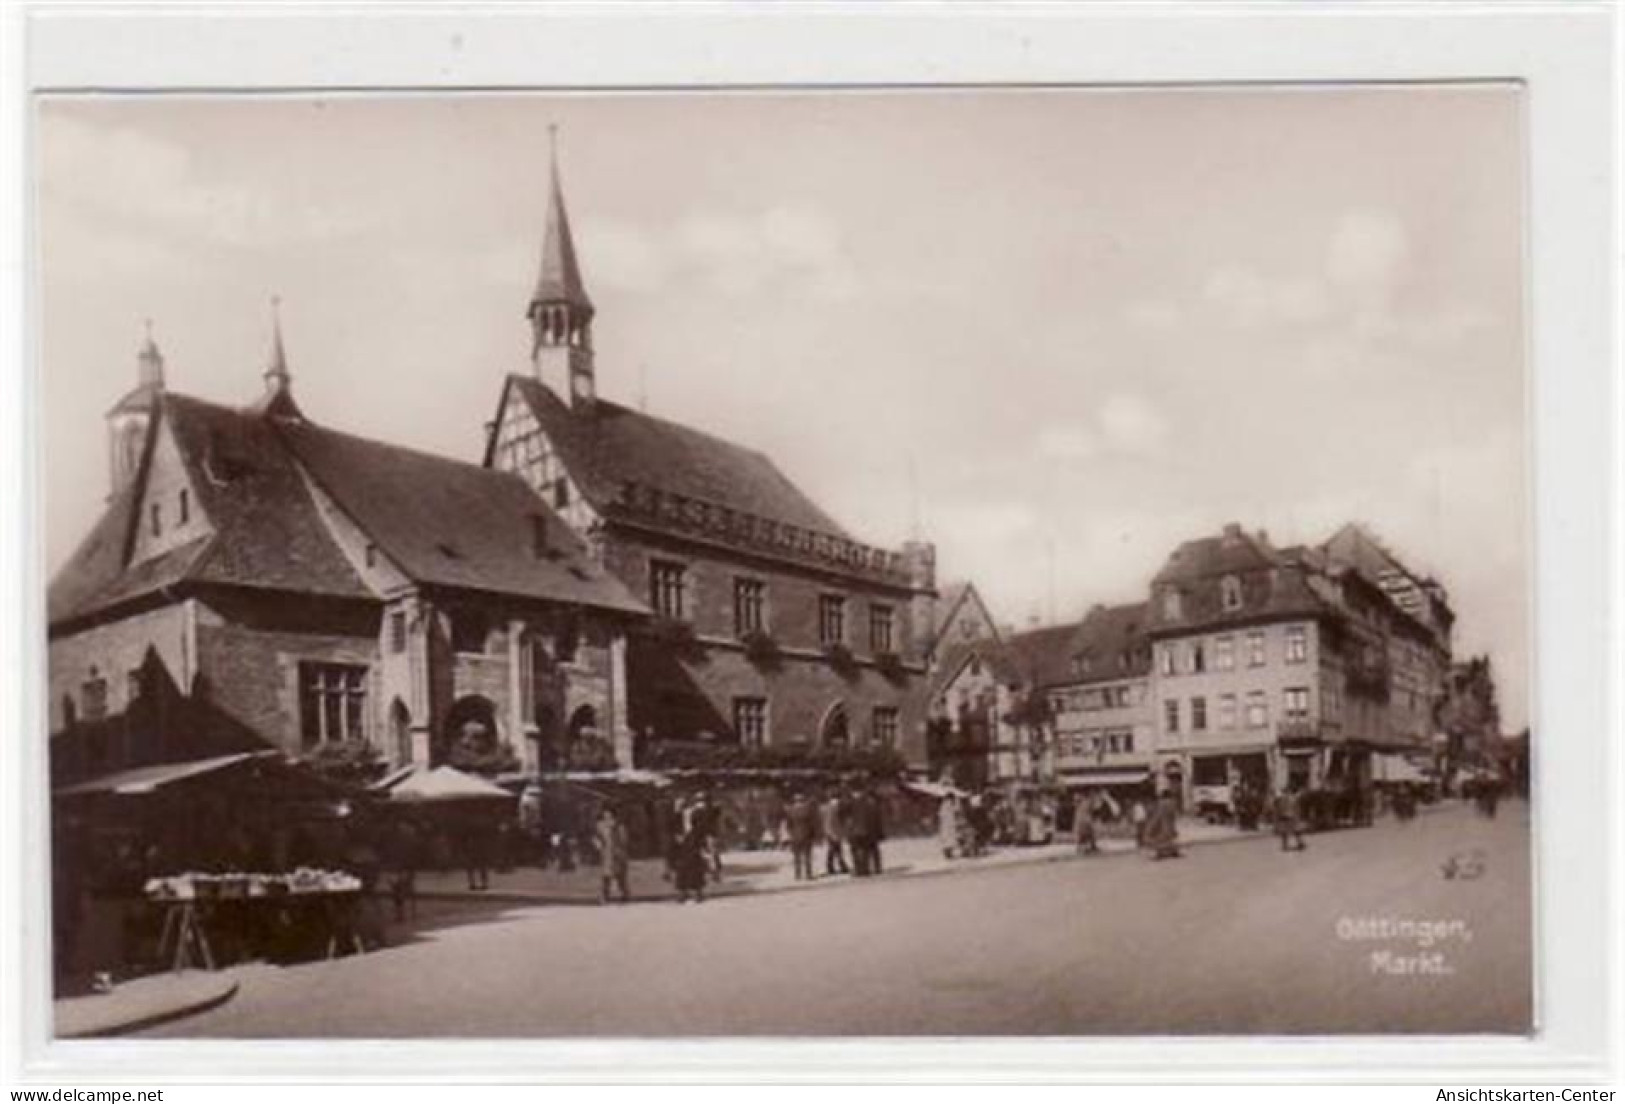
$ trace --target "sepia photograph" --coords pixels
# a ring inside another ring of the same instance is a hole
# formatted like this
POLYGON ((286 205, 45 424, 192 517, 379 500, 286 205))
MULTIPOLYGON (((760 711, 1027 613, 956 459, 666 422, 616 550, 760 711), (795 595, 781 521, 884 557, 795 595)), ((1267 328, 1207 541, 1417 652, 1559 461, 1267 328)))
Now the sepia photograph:
POLYGON ((1547 811, 1531 794, 1533 633, 1526 85, 1509 81, 1225 85, 41 96, 32 105, 48 741, 50 1029, 56 1039, 159 1040, 1277 1036, 1530 1037, 1538 1030, 1533 847, 1547 811))

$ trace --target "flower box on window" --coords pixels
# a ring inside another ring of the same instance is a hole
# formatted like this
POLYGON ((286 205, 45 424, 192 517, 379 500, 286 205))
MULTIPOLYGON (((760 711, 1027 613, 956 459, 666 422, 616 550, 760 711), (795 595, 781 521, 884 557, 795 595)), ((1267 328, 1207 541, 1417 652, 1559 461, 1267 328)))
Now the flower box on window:
POLYGON ((757 630, 746 633, 741 639, 746 656, 752 662, 760 666, 769 667, 776 665, 782 660, 782 650, 774 637, 762 630, 757 630))
POLYGON ((902 678, 905 672, 901 655, 897 652, 892 650, 884 650, 874 653, 874 661, 876 668, 883 676, 894 681, 902 678))
POLYGON ((856 657, 849 647, 842 643, 830 643, 823 646, 823 654, 832 667, 839 671, 848 672, 855 670, 857 666, 856 657))

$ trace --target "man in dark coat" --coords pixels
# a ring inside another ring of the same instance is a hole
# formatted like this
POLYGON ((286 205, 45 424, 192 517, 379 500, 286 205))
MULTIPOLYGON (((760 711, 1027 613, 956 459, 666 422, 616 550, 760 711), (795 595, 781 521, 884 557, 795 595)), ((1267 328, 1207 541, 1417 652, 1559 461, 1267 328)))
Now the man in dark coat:
POLYGON ((817 809, 806 795, 797 792, 784 811, 794 865, 794 876, 796 880, 812 880, 814 876, 812 866, 812 852, 818 829, 819 814, 817 809))

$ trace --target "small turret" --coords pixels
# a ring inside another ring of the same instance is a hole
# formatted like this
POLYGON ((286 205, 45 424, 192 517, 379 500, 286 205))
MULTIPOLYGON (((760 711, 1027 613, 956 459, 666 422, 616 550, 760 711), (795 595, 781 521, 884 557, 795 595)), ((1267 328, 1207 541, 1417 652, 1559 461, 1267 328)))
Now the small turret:
POLYGON ((273 296, 271 301, 272 315, 272 338, 270 354, 264 375, 266 391, 254 408, 257 413, 278 417, 298 419, 303 416, 294 400, 291 387, 291 374, 288 369, 286 352, 280 322, 280 297, 273 296))
POLYGON ((145 323, 145 335, 137 356, 138 376, 137 386, 123 397, 107 414, 109 448, 110 496, 118 493, 135 477, 151 424, 164 388, 164 360, 152 334, 152 324, 149 318, 145 323))

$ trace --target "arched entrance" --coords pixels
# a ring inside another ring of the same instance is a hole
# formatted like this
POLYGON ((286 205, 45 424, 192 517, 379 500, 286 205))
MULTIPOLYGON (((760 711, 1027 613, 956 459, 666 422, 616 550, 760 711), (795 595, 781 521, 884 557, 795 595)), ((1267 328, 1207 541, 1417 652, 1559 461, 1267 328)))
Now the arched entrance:
POLYGON ((848 715, 844 702, 837 701, 826 713, 820 728, 820 744, 825 747, 837 747, 844 748, 850 746, 850 737, 848 715))
POLYGON ((393 700, 388 713, 388 720, 391 745, 396 765, 406 765, 412 761, 413 756, 410 712, 398 697, 393 700))

